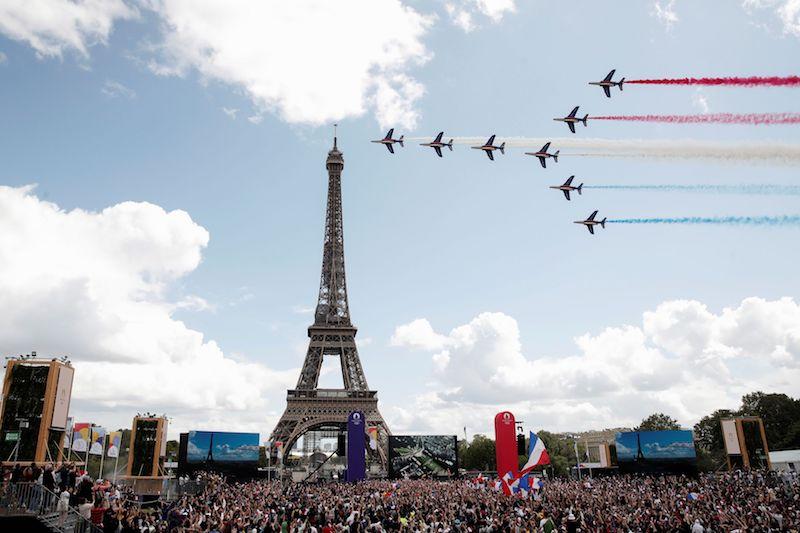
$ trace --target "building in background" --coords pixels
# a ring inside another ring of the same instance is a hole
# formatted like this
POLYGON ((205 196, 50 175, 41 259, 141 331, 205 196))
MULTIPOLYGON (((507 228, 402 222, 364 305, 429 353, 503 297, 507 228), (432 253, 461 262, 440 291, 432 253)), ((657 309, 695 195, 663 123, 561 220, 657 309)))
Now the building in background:
POLYGON ((772 470, 786 472, 800 472, 800 449, 794 450, 786 450, 769 452, 769 458, 772 470))

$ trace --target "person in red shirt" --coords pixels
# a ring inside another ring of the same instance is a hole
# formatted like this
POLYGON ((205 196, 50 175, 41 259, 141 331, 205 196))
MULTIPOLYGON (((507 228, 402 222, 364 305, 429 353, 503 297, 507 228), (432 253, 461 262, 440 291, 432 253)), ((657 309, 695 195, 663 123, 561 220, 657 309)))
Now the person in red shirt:
POLYGON ((103 517, 106 509, 101 498, 97 498, 91 510, 91 520, 92 524, 100 529, 104 528, 103 527, 103 517))

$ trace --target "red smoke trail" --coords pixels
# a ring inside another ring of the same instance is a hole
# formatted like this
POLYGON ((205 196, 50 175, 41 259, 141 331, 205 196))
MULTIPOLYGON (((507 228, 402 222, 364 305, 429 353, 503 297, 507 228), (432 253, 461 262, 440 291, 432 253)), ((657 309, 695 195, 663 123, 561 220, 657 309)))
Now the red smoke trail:
POLYGON ((712 114, 684 115, 633 115, 611 116, 592 116, 588 119, 597 120, 629 121, 638 122, 679 123, 679 124, 698 123, 740 124, 757 125, 800 124, 800 113, 757 113, 749 114, 716 113, 712 114))
POLYGON ((728 86, 741 86, 746 87, 769 86, 780 86, 793 87, 800 86, 800 76, 787 76, 783 77, 777 76, 764 77, 758 76, 751 76, 749 77, 714 77, 692 78, 639 79, 633 80, 625 80, 626 84, 678 85, 728 86))

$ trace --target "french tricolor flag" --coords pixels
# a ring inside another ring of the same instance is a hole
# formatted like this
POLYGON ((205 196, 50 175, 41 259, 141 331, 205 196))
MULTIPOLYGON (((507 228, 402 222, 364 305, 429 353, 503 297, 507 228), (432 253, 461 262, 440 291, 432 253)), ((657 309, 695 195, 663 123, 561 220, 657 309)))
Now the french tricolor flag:
POLYGON ((537 437, 535 433, 530 432, 529 457, 526 463, 521 470, 519 474, 523 475, 529 472, 537 466, 550 464, 550 460, 549 455, 542 440, 537 437))
POLYGON ((505 495, 510 495, 516 492, 517 488, 519 484, 519 478, 515 478, 514 474, 511 470, 503 476, 501 480, 501 484, 502 490, 505 495))

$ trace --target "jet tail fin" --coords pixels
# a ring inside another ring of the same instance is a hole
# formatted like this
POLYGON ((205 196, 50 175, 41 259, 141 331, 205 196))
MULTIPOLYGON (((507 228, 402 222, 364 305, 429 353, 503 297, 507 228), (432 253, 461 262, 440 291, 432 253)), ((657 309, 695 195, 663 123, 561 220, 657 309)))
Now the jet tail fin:
POLYGON ((619 84, 619 88, 621 92, 623 89, 623 85, 625 81, 625 80, 624 76, 620 81, 619 84))
POLYGON ((582 196, 582 188, 584 184, 582 182, 576 189, 580 196, 581 194, 582 196))
POLYGON ((398 144, 399 143, 401 147, 404 147, 404 137, 402 134, 398 140, 398 144))
POLYGON ((500 145, 499 149, 502 155, 503 153, 504 155, 505 142, 504 142, 500 145))
POLYGON ((605 224, 607 219, 607 217, 604 217, 600 222, 601 227, 604 228, 605 228, 605 224))
POLYGON ((453 149, 453 139, 450 139, 450 140, 447 146, 451 152, 453 149))
POLYGON ((587 126, 588 114, 586 114, 582 120, 583 124, 585 127, 587 126))
POLYGON ((554 162, 558 162, 558 158, 560 151, 561 150, 557 150, 552 157, 553 157, 554 161, 554 162))

